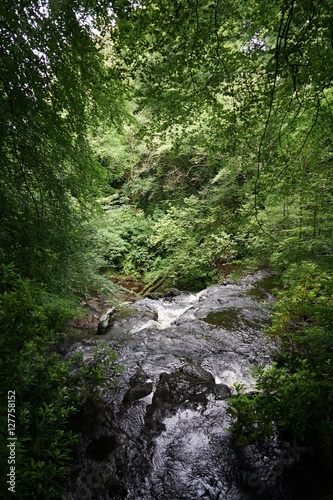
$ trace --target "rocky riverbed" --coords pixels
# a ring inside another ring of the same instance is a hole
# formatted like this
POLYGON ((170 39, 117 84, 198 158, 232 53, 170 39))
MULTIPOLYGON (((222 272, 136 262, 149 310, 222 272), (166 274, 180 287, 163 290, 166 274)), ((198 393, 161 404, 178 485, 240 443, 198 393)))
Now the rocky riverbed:
POLYGON ((272 278, 261 272, 235 283, 230 282, 210 287, 196 294, 173 293, 163 298, 145 298, 127 306, 126 314, 115 314, 104 324, 103 335, 76 342, 67 353, 67 357, 81 351, 87 357, 102 339, 119 354, 119 363, 125 367, 117 388, 103 388, 101 402, 87 406, 78 417, 76 424, 80 437, 71 476, 69 500, 84 499, 171 500, 220 499, 235 500, 257 498, 277 499, 291 498, 283 475, 298 454, 292 449, 286 450, 281 442, 274 438, 264 446, 248 446, 242 453, 236 448, 229 432, 230 418, 227 413, 227 398, 235 389, 234 384, 242 384, 245 391, 253 391, 255 387, 251 372, 252 365, 267 365, 271 362, 270 353, 262 334, 269 317, 269 307, 273 299, 269 290, 272 278))

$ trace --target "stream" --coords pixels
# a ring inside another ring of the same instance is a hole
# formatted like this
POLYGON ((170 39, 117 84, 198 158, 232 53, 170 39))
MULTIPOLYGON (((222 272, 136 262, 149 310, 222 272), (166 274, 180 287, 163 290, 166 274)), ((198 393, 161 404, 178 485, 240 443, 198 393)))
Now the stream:
POLYGON ((269 365, 271 361, 269 350, 264 341, 262 332, 268 320, 269 306, 273 300, 270 293, 271 277, 263 272, 240 280, 212 286, 196 294, 183 293, 161 298, 144 298, 126 306, 126 314, 116 314, 103 334, 83 340, 72 345, 67 356, 80 352, 87 356, 102 338, 119 356, 119 363, 125 367, 118 386, 103 389, 101 403, 88 405, 77 418, 77 427, 80 437, 71 474, 69 500, 125 499, 130 500, 195 500, 288 499, 293 497, 284 476, 296 458, 297 450, 287 448, 275 437, 264 445, 248 446, 242 452, 236 448, 229 431, 230 419, 227 413, 227 398, 235 391, 234 384, 242 384, 244 392, 252 392, 255 388, 251 372, 252 365, 269 365))

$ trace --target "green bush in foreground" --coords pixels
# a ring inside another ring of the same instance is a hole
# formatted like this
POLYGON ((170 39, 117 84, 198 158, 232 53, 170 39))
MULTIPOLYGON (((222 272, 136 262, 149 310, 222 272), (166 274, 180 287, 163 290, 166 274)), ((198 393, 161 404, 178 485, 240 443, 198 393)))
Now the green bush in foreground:
MULTIPOLYGON (((0 294, 0 400, 1 413, 0 456, 2 476, 1 497, 5 498, 10 495, 7 473, 11 470, 15 475, 15 498, 65 498, 65 486, 74 445, 78 438, 70 431, 69 419, 77 410, 77 406, 83 402, 78 399, 73 383, 78 384, 83 392, 90 374, 89 369, 81 367, 79 375, 74 381, 72 361, 67 362, 50 349, 56 337, 56 332, 49 327, 54 318, 54 308, 47 308, 42 305, 45 300, 45 292, 30 281, 21 279, 17 274, 14 267, 1 265, 0 270, 1 275, 0 294), (17 441, 9 441, 9 430, 13 431, 17 441), (7 443, 14 443, 13 450, 12 455, 7 443)), ((114 368, 111 375, 116 375, 116 362, 115 355, 112 351, 112 360, 104 359, 100 354, 94 362, 92 373, 101 385, 105 379, 104 367, 111 364, 114 368)), ((65 311, 63 319, 68 316, 68 311, 65 311)), ((106 358, 111 354, 106 352, 106 358)))
POLYGON ((312 263, 304 263, 292 266, 284 275, 284 289, 279 293, 274 309, 271 326, 267 332, 268 338, 277 340, 279 347, 275 354, 276 361, 269 369, 259 368, 254 369, 258 392, 248 395, 242 393, 242 387, 238 386, 236 395, 231 397, 229 411, 234 418, 231 429, 239 444, 244 445, 257 440, 277 430, 281 432, 287 437, 294 438, 306 447, 308 451, 320 457, 326 465, 333 466, 333 304, 332 300, 333 282, 332 275, 322 271, 312 263))

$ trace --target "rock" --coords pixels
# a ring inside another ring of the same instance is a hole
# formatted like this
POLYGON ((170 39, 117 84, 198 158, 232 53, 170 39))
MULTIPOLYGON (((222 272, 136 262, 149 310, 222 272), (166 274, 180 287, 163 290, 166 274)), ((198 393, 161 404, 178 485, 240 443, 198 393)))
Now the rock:
POLYGON ((108 329, 112 327, 114 320, 114 316, 116 312, 116 308, 115 307, 111 307, 107 312, 106 314, 101 320, 98 324, 98 326, 96 334, 98 335, 102 335, 106 333, 108 329))
POLYGON ((164 297, 163 293, 159 292, 153 292, 146 295, 146 298, 148 298, 152 300, 158 300, 164 297))
POLYGON ((99 438, 92 440, 87 447, 86 452, 89 457, 96 461, 102 461, 106 460, 109 454, 116 448, 117 444, 116 440, 114 436, 103 436, 99 438))
POLYGON ((170 407, 170 409, 180 407, 180 405, 188 401, 195 402, 199 401, 203 403, 207 402, 207 395, 213 391, 214 383, 214 379, 212 375, 197 366, 198 370, 193 369, 193 365, 188 364, 179 370, 175 371, 170 374, 166 373, 162 373, 153 398, 153 405, 157 405, 159 407, 165 405, 170 407))
POLYGON ((180 295, 181 292, 176 288, 173 288, 166 290, 163 295, 166 298, 176 297, 180 295))
POLYGON ((221 400, 229 398, 231 396, 231 392, 229 387, 228 386, 228 385, 222 383, 220 384, 215 384, 214 389, 215 398, 218 400, 221 400))
POLYGON ((130 387, 125 394, 123 401, 124 404, 129 404, 144 397, 149 395, 152 392, 153 386, 152 380, 149 377, 144 371, 138 368, 134 374, 129 381, 130 387))
POLYGON ((150 293, 145 297, 154 300, 158 300, 164 298, 173 298, 179 296, 181 293, 178 289, 174 288, 170 288, 172 289, 168 289, 163 292, 154 292, 150 293))
MULTIPOLYGON (((127 310, 116 314, 108 312, 99 328, 99 334, 108 333, 104 338, 107 347, 116 349, 124 369, 117 386, 107 385, 100 390, 102 397, 98 404, 89 401, 80 415, 75 416, 80 421, 75 431, 79 433, 80 440, 76 447, 76 456, 68 487, 68 500, 128 499, 143 500, 205 499, 250 500, 259 497, 258 492, 260 488, 264 493, 260 498, 273 500, 292 499, 282 477, 280 445, 275 436, 263 447, 247 447, 246 454, 236 448, 229 431, 231 418, 227 411, 229 397, 235 383, 242 384, 246 393, 256 390, 250 369, 253 365, 268 366, 271 361, 270 353, 262 334, 268 315, 268 309, 245 293, 263 276, 226 285, 215 285, 195 294, 179 294, 176 289, 166 290, 163 295, 152 291, 148 298, 142 298, 127 310), (230 325, 211 324, 203 320, 211 313, 231 316, 230 325)), ((90 355, 93 349, 80 343, 70 351, 90 355)))
POLYGON ((97 340, 95 339, 82 339, 81 343, 83 347, 84 346, 92 346, 96 345, 97 340))
POLYGON ((189 362, 183 365, 180 369, 180 371, 192 377, 196 380, 200 381, 205 382, 211 385, 215 383, 214 378, 211 373, 206 370, 200 366, 196 364, 189 362))

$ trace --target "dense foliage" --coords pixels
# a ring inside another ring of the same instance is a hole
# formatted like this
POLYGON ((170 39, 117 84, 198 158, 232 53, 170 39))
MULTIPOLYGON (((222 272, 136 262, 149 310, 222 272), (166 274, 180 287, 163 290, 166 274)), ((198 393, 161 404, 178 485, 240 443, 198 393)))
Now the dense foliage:
POLYGON ((80 262, 94 267, 85 256, 91 252, 91 230, 86 223, 103 174, 99 164, 93 159, 86 136, 88 123, 100 114, 103 106, 103 116, 120 122, 122 95, 118 92, 119 80, 105 64, 103 55, 93 35, 93 28, 99 28, 107 11, 107 2, 48 2, 34 0, 13 2, 5 1, 1 3, 0 12, 1 46, 0 69, 0 166, 1 170, 0 197, 1 228, 0 235, 0 260, 6 263, 14 261, 24 274, 49 284, 52 290, 73 289, 78 275, 85 276, 80 262))
MULTIPOLYGON (((15 492, 19 496, 30 495, 38 498, 48 485, 51 498, 55 498, 59 491, 59 482, 63 479, 70 456, 71 448, 76 439, 66 427, 69 417, 76 410, 71 402, 67 383, 68 369, 59 356, 50 352, 49 346, 53 341, 53 334, 49 324, 51 319, 43 305, 43 292, 31 283, 20 278, 12 267, 1 266, 0 320, 1 330, 1 358, 0 362, 1 380, 1 390, 3 397, 9 391, 14 391, 17 411, 13 414, 15 434, 20 437, 16 444, 16 471, 19 471, 15 492)), ((7 398, 1 397, 1 454, 2 470, 8 470, 7 409, 7 398)), ((3 484, 1 493, 5 496, 8 485, 3 484)), ((4 475, 2 480, 9 479, 4 475)))
MULTIPOLYGON (((120 372, 114 351, 104 349, 101 357, 102 346, 96 346, 94 359, 88 364, 77 357, 66 362, 51 348, 62 335, 58 332, 63 330, 65 321, 72 312, 49 301, 47 292, 36 284, 19 276, 13 266, 2 265, 0 269, 0 323, 1 333, 0 344, 1 416, 0 451, 1 471, 9 470, 8 429, 13 429, 13 434, 16 438, 14 458, 15 476, 15 494, 17 498, 61 498, 65 493, 65 482, 72 457, 72 450, 77 438, 70 429, 70 418, 87 399, 97 398, 100 387, 108 380, 108 385, 113 384, 120 372), (7 394, 15 394, 13 400, 7 400, 7 394)), ((6 482, 9 478, 4 474, 1 479, 1 498, 7 498, 8 486, 6 482)))
MULTIPOLYGON (((66 427, 70 414, 68 368, 49 348, 55 332, 62 330, 74 297, 109 286, 99 271, 131 275, 146 282, 146 291, 171 286, 195 290, 218 280, 223 272, 240 263, 246 267, 269 266, 281 274, 282 289, 278 297, 268 335, 280 344, 274 367, 257 373, 259 392, 253 397, 240 393, 232 402, 236 417, 234 428, 240 442, 279 428, 316 449, 327 463, 332 463, 332 404, 331 377, 333 184, 332 169, 332 81, 333 69, 331 16, 333 0, 226 1, 222 0, 85 1, 5 0, 0 5, 0 218, 0 261, 4 262, 1 295, 1 367, 6 381, 12 371, 21 403, 23 436, 36 436, 21 444, 22 464, 35 474, 21 488, 38 488, 54 476, 54 488, 63 475, 74 439, 66 427), (40 386, 36 382, 41 372, 48 374, 40 386), (53 466, 46 456, 48 448, 54 454, 53 466), (46 421, 44 433, 35 422, 46 421)), ((97 381, 101 375, 98 363, 81 370, 77 359, 73 374, 84 401, 93 386, 80 386, 80 377, 97 381)), ((111 378, 117 374, 111 352, 111 378)))
POLYGON ((269 339, 278 340, 278 349, 275 355, 277 361, 269 368, 256 368, 256 373, 258 393, 250 395, 242 394, 242 387, 238 386, 238 394, 230 399, 230 412, 235 418, 232 429, 240 444, 245 445, 271 434, 277 429, 289 440, 293 438, 303 445, 307 451, 322 459, 326 466, 331 467, 333 458, 333 390, 332 385, 333 369, 332 346, 333 310, 332 297, 333 287, 332 274, 322 271, 313 264, 305 262, 299 265, 294 265, 284 274, 284 284, 286 288, 279 293, 274 308, 272 323, 267 333, 269 339))
MULTIPOLYGON (((121 141, 110 140, 110 131, 104 132, 105 140, 93 141, 99 160, 110 167, 110 193, 120 193, 117 204, 146 215, 148 231, 141 229, 145 257, 136 268, 135 257, 129 268, 122 259, 109 262, 126 274, 130 268, 148 281, 168 275, 175 285, 193 287, 211 283, 223 263, 246 258, 256 265, 266 263, 282 271, 290 263, 310 259, 319 264, 330 259, 332 252, 331 236, 332 184, 331 156, 332 100, 330 83, 333 70, 330 57, 329 2, 272 2, 264 6, 259 2, 166 2, 159 0, 142 4, 140 9, 128 2, 127 9, 120 11, 114 33, 114 45, 122 68, 127 76, 135 101, 134 112, 138 120, 129 126, 121 141), (184 281, 184 272, 191 278, 184 281)), ((110 232, 121 233, 125 246, 130 245, 132 254, 137 252, 125 235, 121 217, 111 218, 110 232)), ((123 225, 128 228, 128 215, 123 225)))
MULTIPOLYGON (((103 184, 104 170, 93 156, 87 137, 87 129, 92 119, 102 116, 120 124, 123 113, 121 83, 114 69, 106 65, 100 42, 108 17, 108 2, 21 0, 14 2, 4 0, 0 6, 0 260, 3 264, 1 268, 0 300, 1 444, 1 497, 5 498, 12 493, 8 490, 9 457, 7 417, 15 417, 16 457, 11 466, 16 468, 15 494, 17 498, 61 498, 64 493, 65 480, 76 438, 70 430, 69 420, 78 402, 71 388, 71 368, 51 348, 57 338, 56 333, 64 330, 66 322, 76 311, 72 308, 73 296, 82 295, 94 286, 100 289, 108 283, 98 275, 98 268, 104 263, 96 250, 96 233, 93 222, 98 210, 95 200, 103 184), (8 390, 16 399, 7 401, 8 390)), ((96 366, 92 366, 88 375, 95 374, 95 382, 102 379, 101 364, 96 358, 96 366)), ((79 372, 77 384, 86 388, 87 373, 79 372)))

